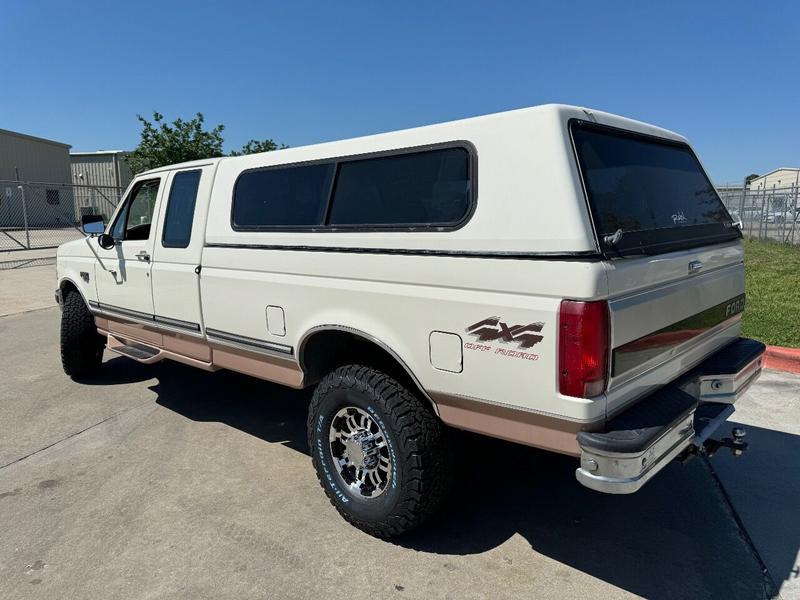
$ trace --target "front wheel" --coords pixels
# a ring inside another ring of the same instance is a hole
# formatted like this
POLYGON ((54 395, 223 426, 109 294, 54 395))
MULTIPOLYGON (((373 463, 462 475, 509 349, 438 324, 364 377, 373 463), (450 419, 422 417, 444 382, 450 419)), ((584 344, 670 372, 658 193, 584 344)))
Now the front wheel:
POLYGON ((388 539, 418 526, 439 507, 449 491, 452 473, 444 426, 425 403, 388 375, 364 366, 350 365, 336 369, 320 382, 312 398, 308 421, 308 439, 313 463, 320 482, 332 504, 347 521, 370 535, 388 539))
POLYGON ((105 341, 103 337, 99 335, 92 315, 79 293, 75 291, 69 291, 64 295, 60 332, 60 346, 63 371, 73 379, 83 379, 92 376, 100 369, 105 341))

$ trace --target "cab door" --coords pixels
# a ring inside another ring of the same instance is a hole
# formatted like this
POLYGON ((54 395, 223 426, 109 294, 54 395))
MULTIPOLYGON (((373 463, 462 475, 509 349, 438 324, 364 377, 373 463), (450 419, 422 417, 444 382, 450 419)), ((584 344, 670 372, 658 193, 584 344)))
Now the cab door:
POLYGON ((198 336, 202 334, 202 317, 199 286, 201 257, 205 238, 204 233, 208 203, 214 172, 212 165, 198 165, 193 168, 171 172, 164 183, 163 199, 158 208, 159 215, 152 260, 153 304, 156 325, 198 336))
POLYGON ((109 234, 114 238, 115 244, 109 249, 98 248, 99 263, 95 274, 98 299, 102 311, 132 318, 139 321, 152 321, 154 312, 150 271, 156 225, 153 221, 156 213, 155 209, 161 194, 163 175, 154 175, 136 182, 131 189, 109 230, 109 234))

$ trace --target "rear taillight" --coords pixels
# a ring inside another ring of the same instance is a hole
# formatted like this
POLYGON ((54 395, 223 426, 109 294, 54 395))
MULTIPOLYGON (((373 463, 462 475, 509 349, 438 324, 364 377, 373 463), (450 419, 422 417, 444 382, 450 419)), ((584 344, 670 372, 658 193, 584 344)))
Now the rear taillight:
POLYGON ((608 373, 609 327, 609 314, 607 302, 603 301, 584 302, 580 301, 562 300, 559 312, 559 341, 558 354, 559 390, 561 394, 576 397, 590 398, 600 395, 605 390, 608 373))

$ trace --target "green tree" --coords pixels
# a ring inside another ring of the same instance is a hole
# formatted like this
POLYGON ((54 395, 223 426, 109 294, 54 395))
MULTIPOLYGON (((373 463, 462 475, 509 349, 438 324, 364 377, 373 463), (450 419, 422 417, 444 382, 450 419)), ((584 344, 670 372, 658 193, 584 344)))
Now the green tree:
POLYGON ((760 176, 757 174, 749 174, 745 179, 745 185, 747 185, 754 179, 758 178, 760 176))
POLYGON ((209 131, 204 130, 204 117, 200 112, 191 120, 176 119, 172 124, 166 123, 162 114, 154 111, 152 123, 140 115, 136 116, 142 124, 141 140, 138 146, 127 158, 128 163, 134 174, 163 166, 188 161, 223 156, 223 125, 218 125, 209 131))
POLYGON ((232 156, 238 156, 263 152, 267 152, 282 149, 288 148, 288 146, 284 144, 279 145, 272 139, 259 140, 251 139, 238 151, 233 151, 229 154, 232 156))

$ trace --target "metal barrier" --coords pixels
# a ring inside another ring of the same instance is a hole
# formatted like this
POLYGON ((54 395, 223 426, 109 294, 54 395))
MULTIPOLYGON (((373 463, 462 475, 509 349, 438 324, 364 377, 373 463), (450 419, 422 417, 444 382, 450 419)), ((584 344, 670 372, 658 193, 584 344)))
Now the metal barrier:
POLYGON ((0 181, 0 252, 55 248, 64 242, 80 238, 82 234, 77 228, 84 214, 98 214, 109 220, 125 189, 116 187, 11 181, 0 181))
POLYGON ((788 187, 776 187, 756 189, 748 189, 724 187, 717 189, 721 199, 733 217, 741 222, 744 237, 761 240, 770 239, 788 244, 800 244, 800 187, 796 184, 788 187))

